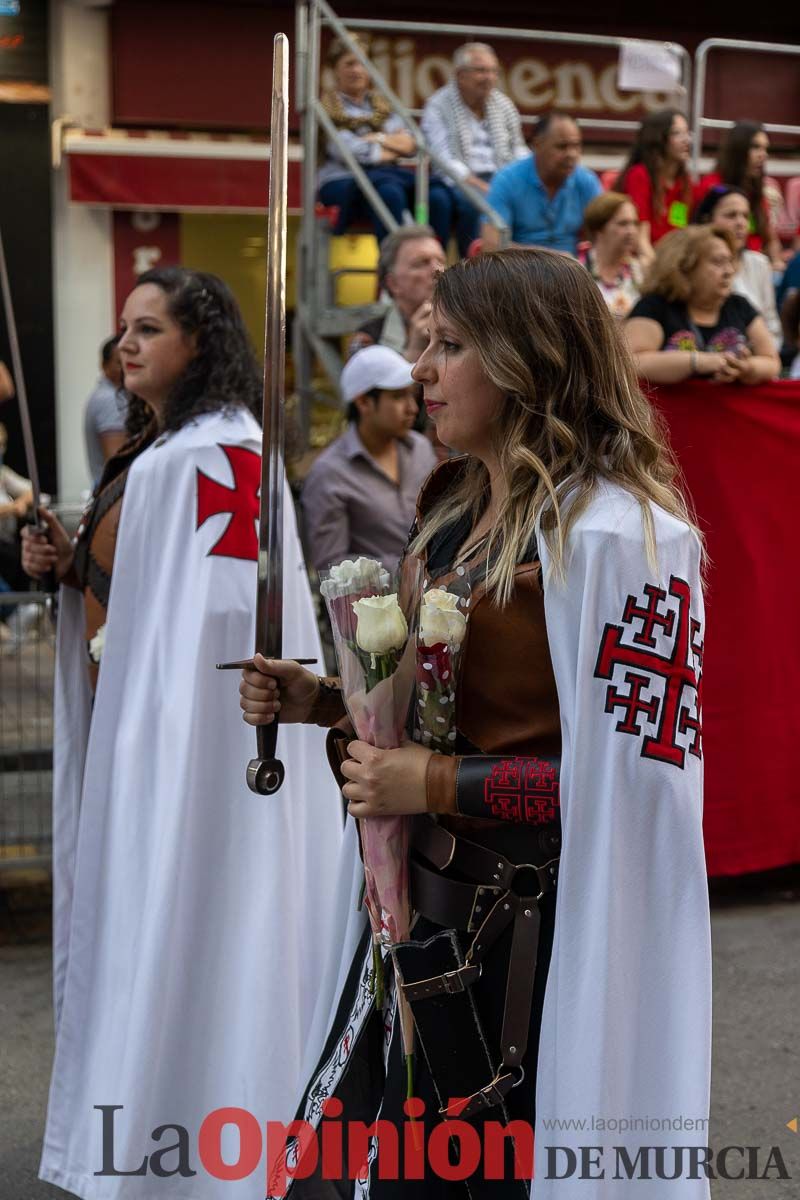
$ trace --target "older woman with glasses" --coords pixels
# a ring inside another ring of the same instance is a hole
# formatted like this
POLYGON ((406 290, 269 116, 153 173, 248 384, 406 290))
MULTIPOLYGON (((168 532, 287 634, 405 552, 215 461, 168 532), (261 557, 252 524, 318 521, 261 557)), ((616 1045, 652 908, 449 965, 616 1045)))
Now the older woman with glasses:
POLYGON ((708 227, 696 226, 674 232, 660 242, 653 264, 645 280, 643 296, 632 311, 626 325, 627 340, 640 375, 655 384, 677 383, 692 377, 704 377, 720 383, 760 383, 777 377, 781 362, 763 318, 745 297, 732 294, 735 271, 735 243, 729 231, 708 227))

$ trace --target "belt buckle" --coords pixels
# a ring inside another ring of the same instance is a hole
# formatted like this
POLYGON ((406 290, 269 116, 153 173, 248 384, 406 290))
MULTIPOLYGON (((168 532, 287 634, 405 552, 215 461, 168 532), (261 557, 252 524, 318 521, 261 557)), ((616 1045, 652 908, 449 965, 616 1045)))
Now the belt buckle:
POLYGON ((443 973, 441 977, 443 985, 443 989, 446 994, 453 995, 463 992, 471 985, 463 983, 463 973, 468 970, 477 970, 477 974, 473 982, 480 978, 482 973, 482 964, 466 963, 463 966, 451 971, 443 973))

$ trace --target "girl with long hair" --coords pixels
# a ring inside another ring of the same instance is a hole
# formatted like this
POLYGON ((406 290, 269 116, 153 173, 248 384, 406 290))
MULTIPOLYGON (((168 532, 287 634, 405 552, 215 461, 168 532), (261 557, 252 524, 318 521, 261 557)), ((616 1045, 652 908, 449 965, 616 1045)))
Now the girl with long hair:
MULTIPOLYGON (((370 950, 357 956, 297 1116, 318 1126, 322 1097, 345 1119, 379 1120, 405 1134, 406 1159, 383 1164, 384 1133, 369 1153, 365 1189, 373 1197, 527 1196, 535 1125, 536 1200, 562 1194, 548 1159, 555 1143, 575 1154, 592 1113, 707 1112, 709 1077, 709 926, 702 839, 699 680, 702 640, 701 540, 686 506, 660 423, 642 393, 608 307, 584 267, 567 256, 535 248, 483 254, 443 271, 434 292, 429 344, 413 370, 440 438, 460 455, 438 466, 422 490, 408 551, 422 556, 432 586, 468 579, 472 590, 456 696, 456 736, 452 755, 433 753, 415 740, 388 751, 353 740, 340 771, 350 814, 365 821, 384 814, 411 814, 411 940, 390 950, 385 992, 370 1001, 370 950), (393 1000, 399 989, 410 1004, 416 1026, 413 1077, 408 1084, 393 1000), (496 1124, 508 1135, 497 1151, 496 1124)), ((345 715, 333 681, 321 681, 295 664, 258 659, 239 687, 246 722, 335 720, 345 715)), ((314 1173, 344 1182, 348 1168, 327 1161, 314 1173)), ((685 1179, 681 1196, 707 1197, 707 1183, 685 1179)), ((593 1200, 613 1200, 617 1184, 594 1182, 593 1200)), ((291 1139, 285 1160, 296 1165, 302 1149, 291 1139)), ((292 1195, 311 1194, 297 1177, 292 1195)))
POLYGON ((764 252, 777 270, 783 271, 784 265, 780 241, 777 235, 764 189, 765 170, 769 151, 769 138, 762 124, 754 121, 739 121, 728 131, 721 143, 714 171, 704 177, 700 184, 698 196, 703 197, 709 189, 722 185, 739 188, 745 193, 750 205, 750 220, 746 249, 764 252))
MULTIPOLYGON (((142 274, 122 309, 119 346, 131 419, 131 440, 107 464, 74 543, 52 514, 42 511, 50 539, 28 530, 23 563, 34 578, 53 568, 60 580, 54 755, 54 982, 57 1035, 41 1177, 83 1198, 123 1200, 151 1193, 139 1171, 118 1179, 97 1147, 110 1135, 94 1106, 109 1096, 123 1110, 113 1135, 121 1159, 139 1164, 153 1129, 166 1119, 194 1130, 225 1098, 259 1112, 261 1119, 287 1119, 294 1101, 316 998, 302 983, 320 950, 342 832, 335 790, 318 765, 322 749, 312 730, 285 730, 281 751, 292 774, 291 803, 266 806, 247 790, 244 771, 253 746, 240 721, 230 719, 232 678, 216 674, 214 663, 237 658, 254 644, 260 430, 253 416, 260 394, 258 372, 238 305, 226 285, 214 275, 174 267, 142 274), (282 905, 302 880, 301 899, 282 905)), ((290 518, 285 525, 287 634, 313 656, 320 646, 296 531, 290 518)), ((192 1181, 192 1195, 207 1200, 218 1194, 218 1180, 203 1172, 192 1181)))
POLYGON ((688 170, 690 151, 690 131, 685 116, 675 109, 664 109, 650 114, 642 121, 627 162, 615 185, 615 190, 630 195, 639 216, 639 257, 645 267, 652 261, 654 246, 665 234, 688 223, 693 197, 693 189, 688 170))

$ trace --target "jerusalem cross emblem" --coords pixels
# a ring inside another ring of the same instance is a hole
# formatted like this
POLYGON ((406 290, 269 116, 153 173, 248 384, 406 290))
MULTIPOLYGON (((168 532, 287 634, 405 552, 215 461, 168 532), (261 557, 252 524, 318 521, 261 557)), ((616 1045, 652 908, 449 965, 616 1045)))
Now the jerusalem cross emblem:
POLYGON ((701 758, 701 726, 703 642, 699 639, 701 623, 690 616, 691 595, 689 585, 682 579, 671 576, 668 591, 650 584, 644 585, 642 597, 628 595, 619 625, 607 623, 604 630, 594 674, 597 679, 613 681, 617 667, 625 670, 616 686, 612 681, 606 689, 605 712, 611 714, 621 713, 615 731, 642 739, 641 756, 684 768, 686 752, 701 758), (655 732, 642 736, 645 726, 655 726, 655 732))
POLYGON ((242 446, 219 444, 227 459, 233 476, 233 485, 220 483, 197 468, 197 530, 212 516, 222 513, 231 515, 224 530, 207 554, 256 561, 258 554, 256 523, 259 513, 259 494, 261 478, 261 460, 258 454, 242 446))
POLYGON ((559 779, 557 770, 550 762, 536 758, 515 757, 493 764, 484 786, 484 797, 486 805, 494 817, 519 823, 546 824, 556 819, 556 810, 559 805, 559 779))

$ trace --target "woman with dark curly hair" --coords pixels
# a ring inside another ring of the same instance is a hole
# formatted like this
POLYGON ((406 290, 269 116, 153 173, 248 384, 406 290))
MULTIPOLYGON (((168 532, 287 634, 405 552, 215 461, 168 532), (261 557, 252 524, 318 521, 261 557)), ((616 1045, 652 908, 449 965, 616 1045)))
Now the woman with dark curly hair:
MULTIPOLYGON (((23 563, 32 577, 54 568, 60 582, 54 769, 54 965, 57 1039, 41 1177, 81 1197, 106 1200, 152 1193, 140 1171, 123 1180, 107 1173, 102 1146, 113 1136, 119 1163, 139 1163, 153 1131, 166 1120, 194 1130, 222 1103, 238 1104, 268 1120, 290 1117, 317 996, 302 983, 322 945, 341 836, 337 796, 316 759, 323 747, 317 731, 282 730, 278 751, 290 771, 284 796, 271 806, 255 801, 244 780, 252 745, 231 712, 235 681, 214 671, 215 662, 241 657, 254 643, 260 431, 253 414, 261 386, 239 308, 226 285, 213 275, 170 267, 143 274, 121 311, 120 350, 134 436, 107 465, 74 544, 52 515, 42 512, 51 539, 28 532, 23 563), (107 1097, 120 1107, 112 1133, 94 1106, 107 1097)), ((321 653, 290 502, 285 529, 287 637, 298 652, 321 653)), ((192 1196, 208 1200, 218 1194, 218 1180, 203 1172, 192 1181, 192 1196)))
POLYGON ((615 185, 615 190, 629 195, 635 206, 639 217, 639 257, 644 267, 653 259, 653 246, 667 233, 688 223, 693 197, 692 185, 688 172, 690 148, 690 133, 686 118, 677 110, 665 109, 650 114, 643 120, 626 164, 615 185))

